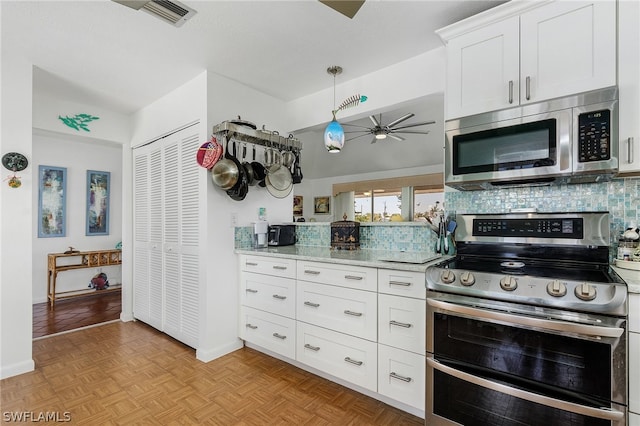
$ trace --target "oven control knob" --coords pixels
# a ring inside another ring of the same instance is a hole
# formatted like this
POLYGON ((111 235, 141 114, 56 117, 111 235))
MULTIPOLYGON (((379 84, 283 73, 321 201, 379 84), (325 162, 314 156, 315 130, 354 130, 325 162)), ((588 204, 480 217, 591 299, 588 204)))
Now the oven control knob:
POLYGON ((472 286, 475 282, 475 278, 473 274, 467 271, 464 271, 460 276, 460 281, 463 286, 472 286))
POLYGON ((503 290, 508 291, 512 291, 516 289, 517 287, 517 281, 515 277, 511 276, 504 276, 500 281, 500 286, 503 290))
POLYGON ((453 271, 447 269, 442 272, 441 277, 440 277, 442 282, 446 284, 449 284, 455 281, 455 275, 453 271))
POLYGON ((547 284, 547 291, 549 295, 556 297, 561 297, 566 295, 567 290, 566 285, 558 280, 553 280, 547 284))
POLYGON ((588 283, 583 283, 576 286, 575 291, 575 295, 580 299, 586 301, 590 301, 596 298, 596 288, 588 283))

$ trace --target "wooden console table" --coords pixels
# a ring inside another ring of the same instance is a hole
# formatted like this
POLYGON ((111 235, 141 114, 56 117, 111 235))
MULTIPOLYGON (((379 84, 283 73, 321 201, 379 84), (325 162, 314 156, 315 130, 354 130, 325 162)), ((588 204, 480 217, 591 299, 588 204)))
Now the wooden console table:
POLYGON ((76 290, 61 292, 56 292, 56 279, 59 272, 77 269, 90 268, 97 268, 105 266, 118 265, 122 263, 121 250, 117 249, 105 250, 67 253, 52 253, 48 254, 48 299, 53 309, 56 299, 68 298, 82 296, 97 292, 102 293, 120 290, 121 285, 117 284, 110 284, 109 288, 102 290, 76 290), (70 262, 66 262, 62 265, 58 265, 58 259, 72 258, 70 262))

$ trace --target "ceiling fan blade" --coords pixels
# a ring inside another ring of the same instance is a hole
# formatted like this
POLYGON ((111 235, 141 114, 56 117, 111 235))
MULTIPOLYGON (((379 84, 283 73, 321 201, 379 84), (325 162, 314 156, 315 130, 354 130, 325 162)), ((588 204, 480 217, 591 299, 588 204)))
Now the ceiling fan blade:
POLYGON ((366 133, 356 136, 353 137, 348 139, 345 139, 345 142, 353 140, 370 134, 368 131, 367 133, 366 133))
POLYGON ((391 133, 390 132, 387 136, 394 139, 398 141, 403 141, 406 139, 400 136, 396 135, 395 135, 391 133))
POLYGON ((395 129, 391 131, 393 132, 391 133, 413 134, 429 134, 430 131, 428 130, 399 130, 395 129))
POLYGON ((381 127, 380 122, 374 115, 370 115, 369 118, 371 120, 375 127, 381 127))
POLYGON ((356 127, 364 129, 369 129, 369 127, 354 124, 346 123, 341 123, 342 126, 349 126, 356 127))
POLYGON ((394 127, 393 130, 403 129, 408 128, 426 125, 435 124, 435 121, 425 121, 427 122, 422 122, 418 123, 408 124, 404 126, 394 127))
POLYGON ((371 144, 372 144, 376 143, 378 139, 374 136, 374 137, 371 142, 371 144))
POLYGON ((335 0, 331 1, 323 0, 318 0, 323 4, 333 9, 347 17, 352 19, 359 10, 365 1, 363 0, 358 1, 344 0, 335 0))
POLYGON ((409 113, 404 116, 386 125, 385 127, 389 128, 393 127, 398 124, 408 119, 413 117, 416 114, 410 113, 409 113))

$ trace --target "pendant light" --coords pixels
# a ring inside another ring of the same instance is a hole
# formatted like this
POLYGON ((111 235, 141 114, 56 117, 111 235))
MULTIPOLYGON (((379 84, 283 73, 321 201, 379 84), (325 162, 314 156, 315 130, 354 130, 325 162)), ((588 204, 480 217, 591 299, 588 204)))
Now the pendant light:
POLYGON ((335 98, 335 87, 336 89, 335 76, 342 73, 342 67, 338 66, 332 66, 327 69, 327 72, 332 75, 334 79, 333 92, 333 101, 332 120, 325 129, 324 134, 324 143, 326 148, 329 153, 339 153, 344 145, 345 136, 344 129, 336 119, 335 98))

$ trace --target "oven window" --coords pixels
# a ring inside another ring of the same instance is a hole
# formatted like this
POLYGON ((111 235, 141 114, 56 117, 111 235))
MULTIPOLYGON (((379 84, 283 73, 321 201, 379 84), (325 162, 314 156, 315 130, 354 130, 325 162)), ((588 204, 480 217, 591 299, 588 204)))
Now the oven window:
POLYGON ((552 166, 556 164, 556 120, 552 119, 545 120, 471 133, 458 135, 453 137, 453 162, 454 174, 467 174, 472 173, 524 169, 547 166, 552 166))
POLYGON ((612 359, 611 346, 605 343, 552 334, 477 320, 436 313, 434 313, 434 352, 437 358, 450 359, 464 365, 475 366, 487 371, 494 371, 502 377, 518 377, 529 381, 538 387, 546 385, 562 389, 568 393, 575 393, 589 400, 595 400, 607 405, 611 402, 612 359))
POLYGON ((433 414, 467 426, 506 425, 555 426, 579 425, 588 426, 610 426, 611 422, 607 420, 594 418, 528 401, 470 383, 434 369, 433 384, 433 414))

